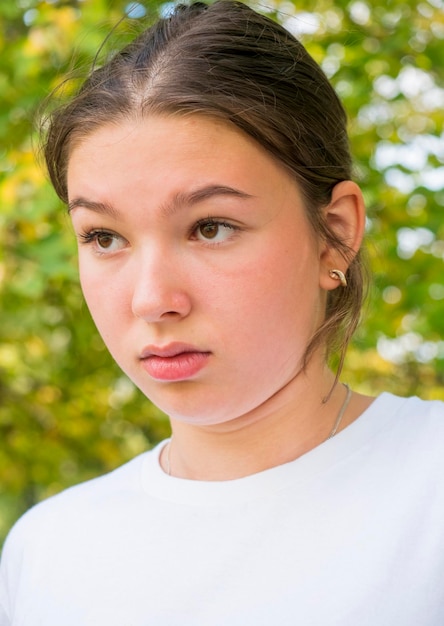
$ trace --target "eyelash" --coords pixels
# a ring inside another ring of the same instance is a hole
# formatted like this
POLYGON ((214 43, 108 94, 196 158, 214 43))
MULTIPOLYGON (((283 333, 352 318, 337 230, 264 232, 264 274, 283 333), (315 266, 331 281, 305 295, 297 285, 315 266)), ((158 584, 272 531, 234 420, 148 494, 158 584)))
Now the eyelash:
MULTIPOLYGON (((234 232, 239 230, 239 227, 232 224, 221 219, 211 217, 207 217, 201 219, 196 222, 191 231, 191 235, 197 237, 198 230, 204 227, 212 227, 214 226, 226 228, 234 232)), ((208 244, 212 246, 220 245, 221 242, 217 242, 211 243, 211 238, 207 240, 208 244)), ((205 242, 204 238, 199 240, 200 241, 205 242)))
MULTIPOLYGON (((79 237, 80 243, 85 245, 92 244, 96 244, 95 252, 99 255, 105 255, 110 254, 98 247, 98 238, 101 236, 107 236, 116 239, 125 239, 114 232, 102 229, 91 229, 91 230, 79 233, 79 237)), ((190 231, 190 235, 197 239, 198 230, 204 227, 213 227, 215 226, 229 229, 234 232, 239 230, 239 227, 220 219, 209 217, 198 220, 194 225, 190 231)), ((212 238, 209 238, 206 243, 204 238, 198 240, 211 246, 216 246, 221 244, 221 242, 212 242, 212 238)))
POLYGON ((90 243, 96 239, 97 235, 104 234, 112 234, 105 231, 97 230, 92 230, 90 231, 86 231, 79 234, 79 238, 81 242, 86 244, 90 243))
POLYGON ((93 230, 83 232, 79 234, 79 239, 81 244, 96 244, 95 252, 99 255, 105 255, 108 253, 98 247, 98 238, 101 236, 107 236, 111 238, 124 240, 121 236, 114 232, 102 229, 91 229, 93 230))

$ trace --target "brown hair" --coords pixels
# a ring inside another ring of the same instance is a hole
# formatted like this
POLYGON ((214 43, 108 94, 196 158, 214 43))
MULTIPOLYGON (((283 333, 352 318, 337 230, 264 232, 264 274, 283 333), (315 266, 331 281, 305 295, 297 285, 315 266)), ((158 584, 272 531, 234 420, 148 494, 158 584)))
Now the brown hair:
POLYGON ((101 67, 92 71, 75 97, 49 115, 44 147, 44 153, 51 180, 59 197, 67 203, 66 169, 73 146, 101 126, 137 115, 198 113, 227 120, 252 137, 287 168, 297 180, 304 197, 307 213, 315 231, 351 261, 347 274, 348 287, 336 289, 328 293, 325 320, 306 349, 305 364, 316 346, 324 342, 328 356, 339 350, 339 372, 342 366, 346 348, 359 320, 363 297, 364 275, 360 254, 352 258, 347 247, 326 225, 322 210, 330 201, 332 188, 339 182, 351 178, 351 159, 346 128, 346 115, 337 95, 324 74, 299 41, 278 24, 241 3, 230 0, 218 0, 209 6, 201 2, 176 7, 172 15, 158 21, 101 67))

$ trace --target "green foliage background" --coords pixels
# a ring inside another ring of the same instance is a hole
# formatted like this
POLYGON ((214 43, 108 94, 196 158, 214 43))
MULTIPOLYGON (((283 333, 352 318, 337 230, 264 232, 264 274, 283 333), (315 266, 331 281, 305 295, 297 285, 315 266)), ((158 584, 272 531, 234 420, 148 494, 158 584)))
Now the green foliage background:
MULTIPOLYGON (((112 469, 169 434, 167 419, 143 397, 113 364, 93 326, 78 287, 74 238, 65 212, 48 183, 36 154, 33 118, 41 100, 75 68, 87 67, 107 34, 133 6, 132 18, 145 12, 150 20, 172 4, 146 1, 130 3, 120 0, 19 0, 0 4, 0 540, 17 516, 34 503, 70 485, 112 469)), ((349 353, 343 378, 359 390, 376 394, 385 389, 400 394, 444 399, 444 293, 443 270, 444 248, 444 0, 351 0, 277 0, 255 5, 296 31, 334 83, 348 110, 357 178, 364 190, 369 213, 367 238, 374 276, 370 302, 363 324, 349 353)), ((113 36, 121 44, 133 30, 132 19, 119 24, 113 36)))

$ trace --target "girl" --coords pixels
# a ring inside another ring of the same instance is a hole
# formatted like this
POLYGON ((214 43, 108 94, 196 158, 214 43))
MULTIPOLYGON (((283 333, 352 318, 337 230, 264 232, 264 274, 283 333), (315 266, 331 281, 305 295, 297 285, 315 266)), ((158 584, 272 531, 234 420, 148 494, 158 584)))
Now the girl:
POLYGON ((364 229, 364 205, 360 189, 352 180, 344 111, 326 77, 297 40, 275 23, 232 0, 220 0, 211 5, 180 6, 93 73, 70 103, 51 114, 45 145, 46 160, 55 191, 66 202, 78 240, 81 285, 92 316, 113 357, 136 385, 171 418, 172 438, 112 473, 64 492, 29 511, 12 530, 4 551, 0 592, 1 624, 58 626, 233 625, 443 626, 444 620, 444 512, 442 439, 444 434, 444 405, 384 394, 376 399, 354 393, 328 368, 329 356, 338 350, 342 358, 358 320, 364 288, 364 272, 359 251, 364 229))

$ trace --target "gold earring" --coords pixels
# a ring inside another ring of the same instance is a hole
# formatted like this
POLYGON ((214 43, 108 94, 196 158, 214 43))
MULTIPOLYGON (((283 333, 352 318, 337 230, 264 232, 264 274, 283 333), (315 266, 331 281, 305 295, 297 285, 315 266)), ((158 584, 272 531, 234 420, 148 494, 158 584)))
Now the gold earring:
POLYGON ((342 287, 347 287, 347 280, 344 274, 341 270, 336 269, 332 269, 329 271, 329 275, 332 279, 341 281, 340 282, 342 287))

